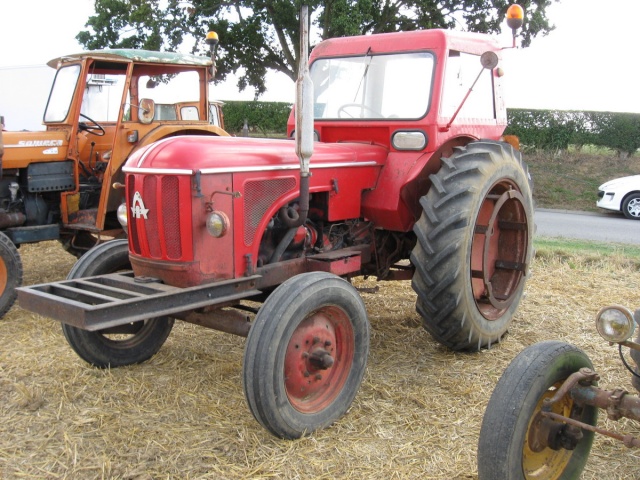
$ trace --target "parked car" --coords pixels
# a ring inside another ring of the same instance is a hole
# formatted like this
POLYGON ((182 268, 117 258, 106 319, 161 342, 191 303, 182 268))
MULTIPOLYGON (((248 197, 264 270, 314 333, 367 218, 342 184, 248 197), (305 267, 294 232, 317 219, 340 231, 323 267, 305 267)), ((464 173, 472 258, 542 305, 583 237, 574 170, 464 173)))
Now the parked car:
POLYGON ((627 218, 631 219, 640 220, 640 175, 633 175, 612 180, 601 185, 598 189, 598 197, 597 206, 604 209, 612 210, 622 212, 627 218))
MULTIPOLYGON (((587 354, 574 345, 559 341, 547 341, 534 344, 523 350, 509 365, 498 382, 488 403, 480 431, 477 456, 479 480, 515 480, 579 478, 588 459, 595 433, 618 440, 630 448, 640 448, 640 439, 632 422, 620 424, 620 430, 625 428, 631 433, 624 433, 597 425, 598 412, 604 412, 609 420, 629 419, 640 422, 640 397, 620 388, 606 390, 597 384, 600 378, 587 354)), ((633 388, 640 392, 640 336, 632 340, 636 324, 640 319, 640 308, 633 313, 625 307, 614 305, 601 309, 596 318, 596 331, 611 345, 617 345, 622 365, 631 373, 633 388), (626 347, 630 349, 631 360, 627 360, 626 347)), ((630 472, 628 478, 639 478, 630 472)))

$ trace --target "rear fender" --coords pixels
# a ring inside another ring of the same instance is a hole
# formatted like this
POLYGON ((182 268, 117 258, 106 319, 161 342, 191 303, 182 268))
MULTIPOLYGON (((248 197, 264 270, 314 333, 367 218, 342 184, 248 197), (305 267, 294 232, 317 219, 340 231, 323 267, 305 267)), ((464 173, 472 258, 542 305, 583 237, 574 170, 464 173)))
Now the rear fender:
MULTIPOLYGON (((420 159, 409 172, 407 177, 407 181, 401 190, 400 195, 406 208, 413 214, 414 222, 418 220, 422 212, 419 202, 420 198, 425 195, 431 187, 431 182, 428 177, 437 172, 441 166, 441 159, 451 156, 455 147, 463 146, 475 140, 474 138, 468 137, 457 137, 450 140, 444 144, 435 152, 430 157, 426 156, 421 157, 420 159)), ((413 224, 409 228, 413 228, 413 224)))

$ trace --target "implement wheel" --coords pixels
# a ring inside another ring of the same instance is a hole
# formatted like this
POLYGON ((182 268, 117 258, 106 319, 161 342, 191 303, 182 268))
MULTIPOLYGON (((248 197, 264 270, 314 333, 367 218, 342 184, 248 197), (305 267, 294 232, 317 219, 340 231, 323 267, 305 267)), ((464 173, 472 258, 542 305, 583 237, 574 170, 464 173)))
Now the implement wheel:
POLYGON ((424 212, 414 227, 417 242, 410 258, 416 269, 411 285, 418 295, 416 309, 423 319, 423 326, 437 341, 455 350, 476 350, 499 341, 508 328, 523 293, 527 272, 532 255, 533 223, 533 205, 529 175, 520 153, 508 144, 500 142, 478 141, 456 149, 451 157, 443 158, 440 170, 430 177, 432 185, 428 193, 419 200, 424 212))
POLYGON ((297 438, 330 425, 345 414, 355 397, 364 375, 369 347, 369 326, 364 304, 354 287, 344 280, 334 275, 321 272, 313 272, 295 276, 278 287, 268 298, 258 313, 248 336, 244 355, 243 374, 245 397, 254 416, 265 428, 278 437, 289 439, 297 438))
POLYGON ((9 310, 16 300, 17 293, 15 289, 22 284, 23 269, 20 255, 17 249, 13 243, 4 233, 0 232, 0 318, 9 310))
MULTIPOLYGON (((579 478, 588 458, 594 436, 593 432, 569 428, 563 423, 542 419, 538 414, 541 410, 544 398, 551 398, 570 375, 584 367, 593 369, 591 361, 579 348, 563 342, 549 341, 532 345, 521 352, 506 369, 496 386, 487 406, 480 432, 478 451, 478 480, 554 480, 579 478)), ((592 406, 580 406, 573 401, 569 393, 552 406, 552 412, 592 425, 596 425, 598 409, 592 406)))
MULTIPOLYGON (((94 366, 102 368, 123 366, 140 363, 152 357, 163 345, 172 329, 174 321, 171 317, 158 317, 98 331, 88 331, 62 323, 62 329, 66 339, 75 352, 84 360, 94 366)), ((71 279, 111 273, 131 269, 127 240, 113 240, 96 246, 78 260, 66 278, 71 279)))

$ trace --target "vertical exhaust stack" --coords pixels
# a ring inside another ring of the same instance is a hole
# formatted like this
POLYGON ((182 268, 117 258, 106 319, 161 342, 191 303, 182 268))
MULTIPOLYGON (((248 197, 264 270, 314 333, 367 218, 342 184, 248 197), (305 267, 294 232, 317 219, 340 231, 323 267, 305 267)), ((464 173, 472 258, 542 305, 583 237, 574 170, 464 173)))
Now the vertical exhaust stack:
POLYGON ((310 161, 314 149, 313 140, 313 84, 310 76, 308 63, 309 45, 309 21, 308 6, 302 5, 300 15, 300 49, 298 75, 296 83, 295 124, 295 131, 296 153, 300 162, 300 186, 299 217, 293 226, 303 225, 306 220, 309 208, 309 191, 310 161))

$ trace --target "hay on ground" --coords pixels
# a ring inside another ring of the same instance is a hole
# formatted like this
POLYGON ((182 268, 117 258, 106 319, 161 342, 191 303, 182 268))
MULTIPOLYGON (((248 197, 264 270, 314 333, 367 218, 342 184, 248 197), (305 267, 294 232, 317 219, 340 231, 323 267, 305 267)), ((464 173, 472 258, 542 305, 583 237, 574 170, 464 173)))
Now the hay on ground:
MULTIPOLYGON (((616 351, 594 333, 593 316, 602 305, 614 303, 638 307, 639 270, 622 262, 569 262, 548 256, 536 260, 525 298, 510 331, 501 344, 476 354, 454 353, 439 345, 423 330, 414 308, 415 297, 408 282, 381 283, 379 293, 363 294, 372 326, 371 350, 365 380, 348 414, 332 427, 296 441, 282 441, 271 436, 253 418, 242 395, 241 374, 244 339, 178 322, 166 344, 154 358, 142 365, 109 370, 91 368, 75 355, 64 339, 58 323, 14 307, 0 322, 0 478, 115 478, 128 479, 203 478, 426 479, 477 478, 476 449, 484 409, 497 380, 512 358, 525 347, 540 340, 561 339, 576 344, 589 354, 602 378, 600 386, 631 388, 629 375, 621 368, 616 351)), ((639 477, 637 452, 604 437, 597 438, 583 478, 613 479, 639 477)), ((75 261, 54 242, 22 246, 26 285, 63 278, 75 261)), ((640 435, 634 423, 602 425, 640 435)), ((374 282, 358 279, 359 286, 372 286, 374 282)))

